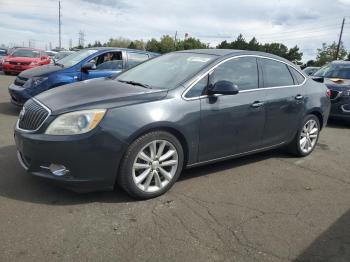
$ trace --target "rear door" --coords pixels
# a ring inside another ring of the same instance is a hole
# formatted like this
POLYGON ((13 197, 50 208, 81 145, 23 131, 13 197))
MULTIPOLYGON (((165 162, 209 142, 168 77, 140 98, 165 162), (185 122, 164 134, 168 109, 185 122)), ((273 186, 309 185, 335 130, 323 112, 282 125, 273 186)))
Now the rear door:
POLYGON ((265 58, 259 58, 259 62, 263 75, 263 86, 265 93, 266 122, 264 130, 263 141, 263 146, 271 146, 291 140, 296 133, 299 126, 302 113, 304 99, 302 89, 302 85, 298 83, 296 79, 293 78, 291 71, 295 70, 287 64, 277 60, 265 58))
POLYGON ((242 57, 232 59, 221 64, 210 74, 210 84, 214 84, 219 81, 224 80, 229 81, 238 86, 240 92, 235 95, 222 95, 215 97, 201 96, 201 113, 200 132, 199 161, 205 161, 251 151, 260 148, 265 120, 265 109, 263 104, 264 94, 259 88, 259 74, 256 57, 242 57))

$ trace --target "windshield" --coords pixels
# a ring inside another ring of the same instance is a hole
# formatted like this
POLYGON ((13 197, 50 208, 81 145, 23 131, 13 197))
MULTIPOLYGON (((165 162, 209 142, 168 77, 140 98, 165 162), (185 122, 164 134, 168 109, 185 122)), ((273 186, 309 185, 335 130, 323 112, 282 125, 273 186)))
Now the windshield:
POLYGON ((73 53, 74 52, 61 52, 57 53, 54 57, 55 60, 59 60, 63 58, 68 56, 69 55, 73 53))
POLYGON ((323 67, 314 74, 314 76, 318 76, 328 78, 335 78, 350 79, 350 63, 337 63, 332 64, 329 64, 323 67))
POLYGON ((116 78, 118 81, 129 82, 129 81, 143 84, 152 88, 171 89, 175 87, 201 69, 212 61, 218 57, 216 56, 204 54, 188 53, 171 53, 153 59, 143 63, 123 73, 116 78))
POLYGON ((87 50, 82 50, 74 53, 63 58, 59 60, 59 64, 63 65, 65 67, 70 67, 78 63, 86 58, 91 55, 97 52, 97 50, 93 50, 89 49, 87 50))
POLYGON ((14 51, 13 51, 11 55, 17 57, 25 57, 36 58, 40 57, 40 52, 35 50, 27 50, 23 49, 19 49, 14 51))

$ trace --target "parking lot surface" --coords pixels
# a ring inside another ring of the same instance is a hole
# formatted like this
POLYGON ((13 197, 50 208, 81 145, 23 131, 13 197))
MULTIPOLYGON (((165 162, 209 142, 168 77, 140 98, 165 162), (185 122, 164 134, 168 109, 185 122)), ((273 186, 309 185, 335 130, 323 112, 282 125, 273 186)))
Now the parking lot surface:
POLYGON ((350 124, 334 120, 323 130, 316 150, 307 158, 293 158, 280 149, 185 171, 170 192, 158 198, 145 201, 134 201, 118 188, 113 192, 101 192, 85 194, 76 194, 60 188, 49 182, 28 175, 17 162, 12 130, 20 110, 10 104, 7 87, 15 77, 0 75, 0 261, 350 261, 350 124))

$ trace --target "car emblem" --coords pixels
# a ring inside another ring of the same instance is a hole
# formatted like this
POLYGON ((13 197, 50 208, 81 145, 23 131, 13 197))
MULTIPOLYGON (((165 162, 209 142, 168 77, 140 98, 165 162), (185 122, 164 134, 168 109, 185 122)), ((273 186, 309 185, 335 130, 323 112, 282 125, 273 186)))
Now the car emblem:
POLYGON ((20 120, 22 120, 25 114, 25 108, 24 106, 20 112, 19 117, 20 120))
POLYGON ((17 63, 17 65, 20 65, 22 63, 17 63))

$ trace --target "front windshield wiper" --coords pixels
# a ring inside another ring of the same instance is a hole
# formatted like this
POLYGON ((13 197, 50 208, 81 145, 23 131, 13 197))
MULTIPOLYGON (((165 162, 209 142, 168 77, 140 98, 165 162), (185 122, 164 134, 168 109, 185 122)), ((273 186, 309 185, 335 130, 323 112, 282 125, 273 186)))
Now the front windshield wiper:
POLYGON ((63 68, 65 66, 63 64, 56 62, 54 62, 54 66, 55 65, 59 66, 63 68))
POLYGON ((149 85, 140 83, 138 82, 132 81, 118 80, 120 82, 133 85, 138 86, 140 86, 146 88, 152 89, 149 85))

